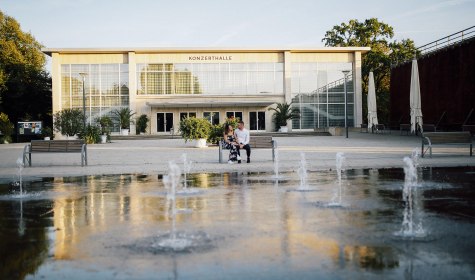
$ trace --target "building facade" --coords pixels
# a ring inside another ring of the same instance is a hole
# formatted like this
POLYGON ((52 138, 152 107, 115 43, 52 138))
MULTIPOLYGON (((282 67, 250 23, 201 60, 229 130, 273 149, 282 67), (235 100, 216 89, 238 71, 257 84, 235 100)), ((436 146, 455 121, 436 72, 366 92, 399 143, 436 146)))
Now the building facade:
MULTIPOLYGON (((233 116, 242 119, 250 131, 276 131, 269 109, 277 103, 287 102, 300 109, 300 119, 293 119, 288 125, 291 130, 309 130, 333 126, 344 126, 345 117, 345 89, 347 94, 346 102, 349 126, 354 126, 362 122, 361 55, 370 49, 366 47, 337 47, 331 48, 297 49, 240 49, 236 48, 222 49, 175 48, 131 49, 43 49, 44 53, 52 57, 53 113, 66 108, 82 108, 85 103, 87 121, 92 124, 97 117, 105 114, 112 115, 113 111, 127 106, 137 115, 146 114, 150 120, 147 134, 160 134, 173 132, 181 119, 189 116, 204 117, 214 124, 223 123, 225 119, 233 116)), ((113 129, 118 133, 119 129, 117 122, 113 129)), ((135 132, 133 125, 130 131, 135 132)))

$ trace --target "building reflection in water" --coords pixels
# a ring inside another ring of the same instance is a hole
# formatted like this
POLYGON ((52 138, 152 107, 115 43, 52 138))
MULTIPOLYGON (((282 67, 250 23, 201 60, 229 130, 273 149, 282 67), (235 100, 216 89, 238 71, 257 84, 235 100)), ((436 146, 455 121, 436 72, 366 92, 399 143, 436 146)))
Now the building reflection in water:
MULTIPOLYGON (((328 178, 328 174, 316 174, 310 183, 319 184, 316 191, 297 192, 298 176, 275 181, 270 174, 233 172, 220 174, 190 174, 188 187, 199 190, 195 195, 178 195, 176 202, 177 209, 191 209, 187 212, 178 212, 176 217, 177 229, 190 232, 203 231, 215 238, 216 248, 206 252, 193 254, 187 257, 202 262, 218 263, 226 271, 239 270, 237 265, 283 267, 306 271, 324 268, 332 270, 367 271, 407 270, 412 261, 391 237, 394 228, 400 225, 400 188, 395 182, 403 181, 403 175, 388 170, 348 170, 345 176, 346 181, 344 195, 351 206, 344 209, 335 209, 316 206, 315 202, 330 201, 335 181, 328 178)), ((22 278, 40 268, 49 255, 51 260, 88 260, 94 263, 104 258, 112 262, 117 259, 132 258, 127 251, 115 251, 119 245, 130 244, 159 233, 169 231, 171 227, 170 209, 161 175, 113 175, 60 178, 28 183, 27 189, 34 189, 46 197, 35 200, 0 200, 2 252, 10 252, 0 260, 5 264, 1 270, 3 278, 22 278), (120 258, 117 253, 126 255, 120 258)), ((454 188, 450 196, 467 197, 467 193, 454 188)), ((178 255, 174 260, 175 267, 187 268, 178 255)), ((139 258, 143 267, 153 266, 143 258, 139 258)), ((437 213, 437 204, 431 202, 429 209, 437 213)), ((432 195, 438 194, 430 189, 432 195)), ((464 210, 473 211, 466 206, 464 210)))

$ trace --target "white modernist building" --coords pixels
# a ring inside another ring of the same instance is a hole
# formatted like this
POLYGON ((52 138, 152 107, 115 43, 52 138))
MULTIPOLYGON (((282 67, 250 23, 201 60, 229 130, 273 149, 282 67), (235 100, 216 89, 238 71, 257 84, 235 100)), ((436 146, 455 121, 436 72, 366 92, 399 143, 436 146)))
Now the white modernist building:
MULTIPOLYGON (((233 116, 242 119, 251 131, 276 131, 272 118, 273 111, 267 109, 278 103, 287 102, 300 109, 300 119, 293 119, 288 125, 291 130, 308 130, 336 126, 344 126, 345 116, 345 87, 347 93, 346 100, 349 126, 360 124, 362 119, 361 60, 362 54, 369 51, 370 47, 331 47, 327 48, 307 48, 285 49, 261 48, 248 49, 238 48, 93 48, 47 48, 42 51, 52 57, 53 113, 66 108, 82 108, 85 103, 88 122, 93 123, 96 117, 106 114, 127 106, 137 115, 146 114, 150 120, 147 133, 153 134, 170 133, 185 116, 207 117, 212 123, 223 123, 225 119, 233 116), (83 98, 83 75, 84 79, 84 103, 83 98)), ((113 130, 119 132, 117 123, 113 130)))

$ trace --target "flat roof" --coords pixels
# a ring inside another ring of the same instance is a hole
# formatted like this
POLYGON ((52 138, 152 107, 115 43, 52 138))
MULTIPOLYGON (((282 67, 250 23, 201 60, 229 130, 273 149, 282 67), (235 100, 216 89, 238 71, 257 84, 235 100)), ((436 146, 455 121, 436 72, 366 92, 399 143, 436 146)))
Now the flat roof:
POLYGON ((52 53, 73 54, 103 54, 126 53, 130 52, 141 53, 188 53, 192 52, 203 53, 226 53, 230 52, 247 53, 270 53, 290 51, 296 53, 345 53, 358 51, 364 53, 370 51, 370 47, 319 47, 311 48, 313 47, 298 48, 300 47, 292 48, 278 48, 268 47, 258 48, 230 47, 229 48, 223 47, 174 47, 176 48, 168 47, 164 47, 148 48, 143 47, 139 48, 42 48, 41 51, 47 55, 51 56, 52 53))

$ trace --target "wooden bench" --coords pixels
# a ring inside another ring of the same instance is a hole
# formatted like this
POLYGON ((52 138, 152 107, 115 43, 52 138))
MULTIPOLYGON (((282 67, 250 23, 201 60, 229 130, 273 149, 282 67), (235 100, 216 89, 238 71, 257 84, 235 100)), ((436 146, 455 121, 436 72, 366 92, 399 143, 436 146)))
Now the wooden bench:
MULTIPOLYGON (((272 160, 275 161, 275 149, 277 148, 277 144, 275 140, 273 140, 271 136, 251 136, 250 139, 249 144, 251 148, 251 152, 254 149, 272 149, 272 160)), ((219 163, 223 163, 223 154, 222 156, 223 151, 227 151, 227 149, 224 149, 223 146, 224 140, 219 141, 219 163)), ((245 152, 244 148, 241 152, 245 152)))
POLYGON ((470 145, 470 156, 472 156, 472 140, 470 132, 466 131, 463 132, 436 132, 424 133, 422 139, 422 151, 421 156, 424 157, 425 152, 430 151, 430 157, 432 157, 432 145, 470 145), (425 145, 428 145, 427 149, 423 149, 425 145))
POLYGON ((30 168, 32 163, 31 156, 32 153, 81 153, 81 166, 87 165, 87 146, 83 140, 32 140, 31 143, 25 146, 23 152, 23 166, 28 161, 30 168))

